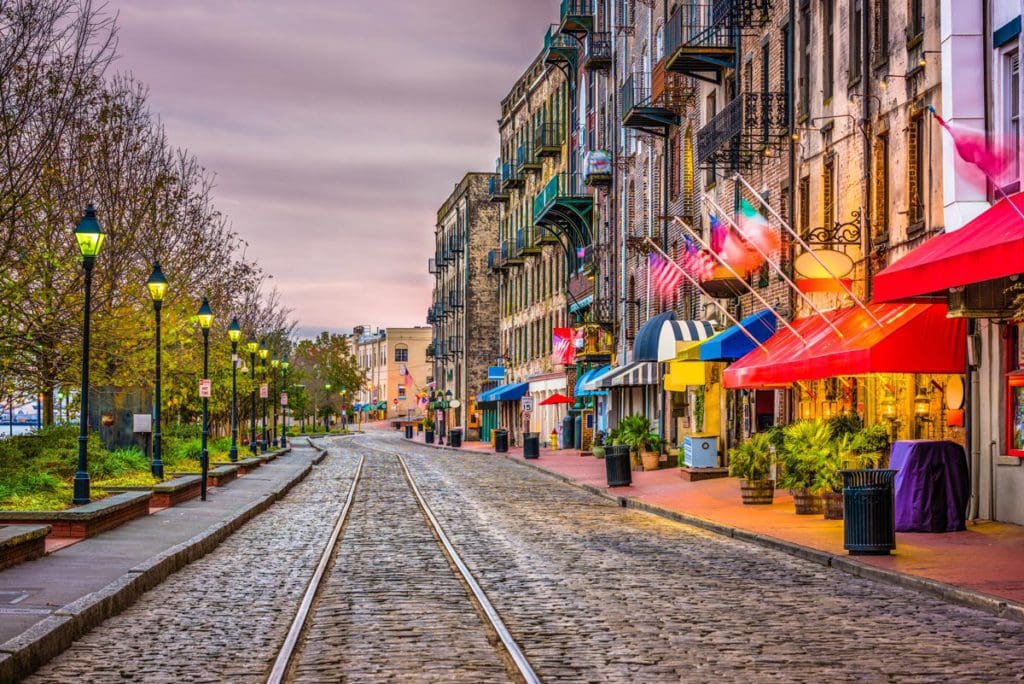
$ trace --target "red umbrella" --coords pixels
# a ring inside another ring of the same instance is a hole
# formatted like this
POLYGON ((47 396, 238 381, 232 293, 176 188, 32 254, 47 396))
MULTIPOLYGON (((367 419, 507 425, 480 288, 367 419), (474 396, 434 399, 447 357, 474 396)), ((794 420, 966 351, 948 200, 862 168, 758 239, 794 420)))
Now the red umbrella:
POLYGON ((545 406, 545 405, 568 404, 574 403, 574 400, 560 393, 556 393, 540 402, 539 405, 545 406))

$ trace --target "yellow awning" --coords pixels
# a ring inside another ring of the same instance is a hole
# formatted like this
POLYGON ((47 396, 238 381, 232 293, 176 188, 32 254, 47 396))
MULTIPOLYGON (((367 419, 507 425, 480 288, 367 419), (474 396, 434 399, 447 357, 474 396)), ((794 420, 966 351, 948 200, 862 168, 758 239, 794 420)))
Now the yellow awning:
POLYGON ((674 361, 669 363, 669 372, 664 377, 664 386, 667 391, 683 392, 690 386, 700 386, 707 383, 707 369, 709 365, 707 362, 674 361))
POLYGON ((700 361, 700 346, 705 340, 699 340, 695 341, 685 341, 676 343, 676 349, 677 355, 673 362, 684 361, 700 361))

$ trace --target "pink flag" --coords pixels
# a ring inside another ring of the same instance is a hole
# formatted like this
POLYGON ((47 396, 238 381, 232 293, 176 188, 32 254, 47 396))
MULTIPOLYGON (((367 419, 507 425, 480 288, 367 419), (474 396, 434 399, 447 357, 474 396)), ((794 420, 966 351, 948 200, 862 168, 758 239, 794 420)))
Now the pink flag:
POLYGON ((966 161, 975 165, 992 181, 998 179, 1006 168, 1010 159, 1010 155, 1014 152, 1013 147, 996 141, 991 147, 987 144, 985 132, 950 124, 937 114, 933 106, 929 105, 928 109, 934 116, 936 120, 950 135, 959 156, 966 161))
POLYGON ((665 298, 671 297, 679 286, 683 276, 678 267, 658 254, 652 252, 649 256, 649 264, 652 290, 660 297, 665 298))

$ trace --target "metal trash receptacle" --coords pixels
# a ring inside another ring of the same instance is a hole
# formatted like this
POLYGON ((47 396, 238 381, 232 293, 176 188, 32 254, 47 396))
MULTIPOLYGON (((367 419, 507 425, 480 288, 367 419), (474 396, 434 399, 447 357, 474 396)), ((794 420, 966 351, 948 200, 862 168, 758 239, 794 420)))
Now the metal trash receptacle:
POLYGON ((508 430, 500 428, 494 430, 495 438, 495 453, 508 453, 508 430))
POLYGON ((842 470, 843 481, 844 531, 844 548, 852 555, 888 555, 895 547, 894 477, 897 471, 889 469, 842 470))
POLYGON ((405 439, 413 439, 413 424, 409 423, 405 425, 405 439))
POLYGON ((630 448, 626 445, 614 445, 606 447, 605 462, 608 487, 623 486, 629 486, 631 483, 631 477, 630 448))
POLYGON ((524 433, 523 445, 524 449, 523 455, 525 459, 534 459, 539 458, 540 446, 539 433, 535 432, 524 433))
POLYGON ((462 428, 451 428, 448 432, 448 440, 449 438, 448 446, 451 447, 457 448, 461 447, 463 431, 462 428))

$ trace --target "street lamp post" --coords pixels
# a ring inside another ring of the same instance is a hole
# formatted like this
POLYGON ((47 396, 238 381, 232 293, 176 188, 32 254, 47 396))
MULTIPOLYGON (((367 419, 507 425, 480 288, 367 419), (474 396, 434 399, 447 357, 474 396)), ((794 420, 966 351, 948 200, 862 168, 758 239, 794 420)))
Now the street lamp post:
POLYGON ((238 431, 237 388, 237 349, 238 343, 241 337, 241 330, 237 318, 233 318, 228 329, 228 334, 231 342, 232 360, 232 392, 231 415, 231 445, 229 453, 229 460, 235 463, 238 459, 238 451, 237 447, 238 431))
MULTIPOLYGON (((267 398, 261 396, 262 402, 262 432, 261 447, 264 452, 267 450, 268 441, 267 422, 267 398)), ((267 380, 267 358, 269 354, 269 350, 266 345, 266 341, 264 338, 260 343, 259 355, 261 360, 262 374, 263 379, 267 380)), ((263 394, 261 387, 261 395, 263 394)))
MULTIPOLYGON (((288 443, 287 437, 288 435, 288 407, 286 402, 282 406, 282 422, 283 424, 281 440, 281 447, 287 447, 288 443)), ((290 363, 287 354, 282 357, 281 365, 283 370, 283 379, 282 396, 287 396, 288 390, 288 384, 287 379, 290 363)))
MULTIPOLYGON (((207 481, 209 462, 207 445, 208 437, 208 397, 204 395, 202 399, 201 465, 202 476, 201 487, 201 501, 207 501, 207 481)), ((197 315, 203 336, 203 380, 209 384, 208 356, 209 342, 209 331, 213 321, 213 313, 209 305, 208 299, 204 297, 197 315)))
POLYGON ((154 261, 153 270, 146 283, 154 306, 155 328, 155 366, 152 438, 153 442, 153 460, 151 466, 152 477, 162 480, 164 476, 164 470, 161 456, 162 452, 161 419, 160 415, 161 403, 161 317, 162 301, 168 287, 167 280, 162 272, 158 261, 154 261))
MULTIPOLYGON (((330 415, 329 411, 330 401, 330 397, 331 383, 325 383, 324 387, 327 393, 327 407, 325 407, 325 432, 329 432, 330 428, 330 415)), ((316 417, 314 415, 314 420, 316 417)))
POLYGON ((273 417, 271 435, 271 444, 276 448, 280 446, 278 432, 278 401, 275 401, 278 391, 278 370, 280 366, 280 361, 275 354, 271 360, 271 372, 272 388, 270 392, 271 402, 273 405, 273 417))
POLYGON ((88 394, 89 384, 89 344, 92 271, 96 257, 104 241, 105 235, 97 219, 94 207, 90 203, 75 230, 75 237, 82 255, 85 278, 84 283, 84 307, 83 326, 80 428, 78 442, 78 460, 73 489, 73 503, 77 505, 90 503, 90 484, 87 459, 88 394))
POLYGON ((254 456, 258 451, 256 432, 256 389, 255 382, 256 365, 255 360, 259 345, 256 341, 251 341, 246 344, 246 348, 250 355, 250 378, 253 384, 250 394, 251 405, 250 416, 250 450, 254 456))
POLYGON ((340 392, 341 399, 342 399, 340 416, 341 428, 343 432, 347 430, 347 405, 346 401, 347 389, 343 388, 340 392))

